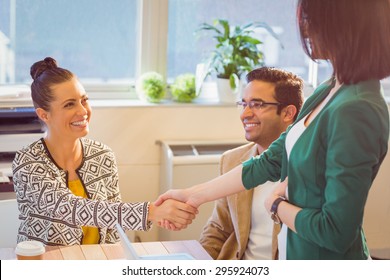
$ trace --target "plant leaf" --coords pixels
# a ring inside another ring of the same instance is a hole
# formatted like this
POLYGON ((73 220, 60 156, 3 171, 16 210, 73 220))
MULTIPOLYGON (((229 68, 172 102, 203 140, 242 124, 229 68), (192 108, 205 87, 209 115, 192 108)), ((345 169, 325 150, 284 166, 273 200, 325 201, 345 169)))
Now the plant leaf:
POLYGON ((223 19, 217 19, 213 21, 213 25, 205 23, 199 26, 203 30, 208 30, 212 33, 212 37, 216 42, 215 48, 211 53, 208 65, 208 76, 212 73, 216 73, 218 77, 229 78, 231 86, 235 88, 240 77, 243 73, 253 70, 256 66, 264 65, 264 55, 258 48, 258 46, 264 43, 254 36, 255 30, 257 28, 263 28, 267 30, 271 36, 275 38, 280 42, 278 36, 269 25, 264 22, 254 22, 243 25, 239 25, 232 27, 230 26, 228 21, 223 19))
POLYGON ((279 37, 267 23, 263 22, 256 22, 253 24, 254 28, 263 28, 267 30, 275 39, 279 41, 280 44, 282 49, 284 49, 284 46, 281 41, 279 37))
POLYGON ((239 78, 237 74, 235 73, 234 73, 230 75, 229 80, 230 85, 231 89, 235 90, 235 88, 236 90, 239 84, 239 78))

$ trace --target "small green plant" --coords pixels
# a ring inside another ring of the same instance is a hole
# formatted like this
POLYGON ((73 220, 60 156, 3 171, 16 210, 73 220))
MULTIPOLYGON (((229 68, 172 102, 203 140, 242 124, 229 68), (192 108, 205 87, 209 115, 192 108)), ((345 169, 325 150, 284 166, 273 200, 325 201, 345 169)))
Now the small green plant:
POLYGON ((255 28, 264 28, 275 38, 279 40, 276 34, 269 25, 263 22, 257 22, 231 27, 227 20, 215 19, 212 25, 205 23, 201 24, 197 32, 203 31, 210 32, 212 36, 216 41, 215 49, 212 52, 207 64, 207 73, 206 77, 214 72, 218 78, 225 78, 230 80, 230 85, 232 89, 235 89, 242 74, 251 71, 256 67, 264 65, 264 55, 258 48, 258 46, 264 43, 252 35, 255 28))
POLYGON ((166 88, 166 84, 162 75, 156 72, 146 72, 140 76, 137 82, 136 89, 138 94, 149 102, 156 103, 160 102, 165 96, 166 88))
POLYGON ((184 74, 177 76, 174 82, 171 87, 171 92, 173 99, 174 100, 180 102, 190 102, 197 97, 195 85, 195 75, 190 73, 186 74, 184 74))

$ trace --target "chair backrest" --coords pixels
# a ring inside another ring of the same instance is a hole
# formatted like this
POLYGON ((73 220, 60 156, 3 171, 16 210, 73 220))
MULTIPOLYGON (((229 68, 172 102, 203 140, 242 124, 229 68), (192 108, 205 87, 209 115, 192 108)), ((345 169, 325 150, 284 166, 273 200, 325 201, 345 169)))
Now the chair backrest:
POLYGON ((16 199, 9 199, 7 200, 0 200, 0 246, 2 248, 7 248, 16 247, 17 234, 20 223, 18 218, 19 212, 16 199))

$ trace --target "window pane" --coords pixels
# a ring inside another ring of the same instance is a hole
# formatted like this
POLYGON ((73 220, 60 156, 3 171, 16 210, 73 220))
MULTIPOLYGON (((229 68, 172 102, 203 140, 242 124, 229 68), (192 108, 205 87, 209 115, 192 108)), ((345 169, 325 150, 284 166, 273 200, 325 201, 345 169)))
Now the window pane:
POLYGON ((4 54, 0 61, 0 84, 26 83, 30 82, 29 69, 33 62, 40 60, 47 56, 52 56, 59 62, 60 66, 66 67, 79 76, 82 81, 86 82, 90 81, 95 82, 129 80, 135 78, 136 39, 137 1, 121 0, 109 1, 103 0, 0 0, 0 49, 4 54), (13 20, 12 13, 16 16, 13 20))
POLYGON ((193 32, 204 22, 211 24, 214 19, 227 19, 231 25, 240 25, 255 21, 264 22, 271 26, 279 36, 284 48, 274 45, 274 39, 270 36, 264 37, 266 32, 259 38, 264 41, 263 51, 265 55, 265 62, 267 66, 271 66, 280 67, 292 71, 307 80, 308 75, 308 66, 309 60, 304 53, 300 43, 299 35, 296 20, 296 0, 271 1, 267 0, 169 0, 168 67, 167 72, 169 77, 173 78, 178 75, 185 72, 195 72, 196 64, 203 62, 215 45, 215 42, 206 35, 199 38, 193 32))
POLYGON ((319 61, 317 62, 318 68, 318 77, 317 82, 318 84, 331 77, 333 73, 333 68, 330 62, 326 61, 319 61))

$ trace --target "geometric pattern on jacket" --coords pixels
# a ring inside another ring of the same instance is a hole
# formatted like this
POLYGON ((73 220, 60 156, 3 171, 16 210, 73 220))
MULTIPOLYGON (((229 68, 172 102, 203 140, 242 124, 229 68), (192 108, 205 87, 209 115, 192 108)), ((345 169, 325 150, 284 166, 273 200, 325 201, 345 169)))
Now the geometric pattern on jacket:
POLYGON ((126 203, 121 202, 118 181, 118 170, 113 152, 109 147, 97 141, 81 137, 83 159, 76 172, 87 194, 87 198, 75 196, 68 188, 68 176, 66 171, 61 169, 52 158, 43 139, 37 141, 17 152, 12 166, 14 186, 18 203, 20 226, 18 232, 17 242, 28 240, 37 240, 49 245, 69 245, 80 244, 83 236, 81 226, 99 227, 100 243, 116 243, 119 237, 114 227, 117 222, 126 230, 148 230, 151 225, 147 222, 148 202, 126 203))

